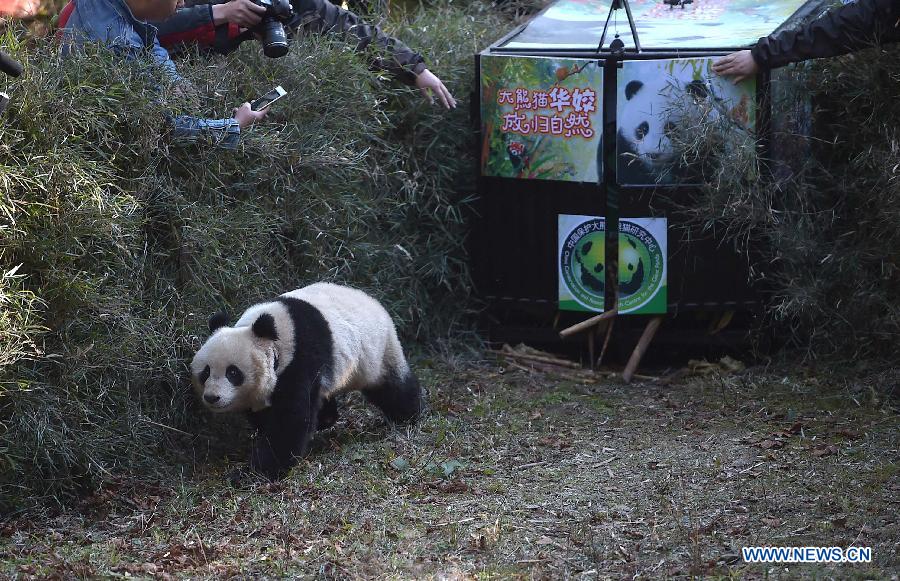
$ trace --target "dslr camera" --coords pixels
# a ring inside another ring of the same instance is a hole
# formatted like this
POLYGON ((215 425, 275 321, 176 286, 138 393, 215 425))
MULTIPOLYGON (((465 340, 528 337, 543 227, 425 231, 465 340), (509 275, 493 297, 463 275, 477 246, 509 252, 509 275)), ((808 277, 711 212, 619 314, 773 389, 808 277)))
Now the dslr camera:
POLYGON ((262 38, 264 55, 271 58, 283 57, 288 51, 287 33, 284 25, 293 17, 293 9, 289 0, 250 0, 255 4, 267 9, 261 21, 254 29, 262 38))

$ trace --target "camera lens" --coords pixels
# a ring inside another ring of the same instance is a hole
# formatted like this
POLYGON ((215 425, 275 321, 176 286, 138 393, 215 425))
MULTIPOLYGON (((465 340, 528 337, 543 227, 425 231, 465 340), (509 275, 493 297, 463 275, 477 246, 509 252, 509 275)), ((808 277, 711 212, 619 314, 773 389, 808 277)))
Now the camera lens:
POLYGON ((286 33, 284 27, 278 20, 272 19, 266 19, 263 23, 263 46, 264 54, 270 58, 276 58, 284 56, 288 51, 288 43, 286 33))

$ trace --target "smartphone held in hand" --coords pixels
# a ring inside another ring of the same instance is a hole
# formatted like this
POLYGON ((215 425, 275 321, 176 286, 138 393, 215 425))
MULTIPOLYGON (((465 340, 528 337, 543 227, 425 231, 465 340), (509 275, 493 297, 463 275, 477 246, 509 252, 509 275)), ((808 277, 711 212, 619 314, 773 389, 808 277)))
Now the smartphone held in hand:
POLYGON ((251 102, 251 109, 254 111, 259 111, 265 109, 279 99, 286 95, 286 91, 280 86, 276 87, 259 98, 251 102))

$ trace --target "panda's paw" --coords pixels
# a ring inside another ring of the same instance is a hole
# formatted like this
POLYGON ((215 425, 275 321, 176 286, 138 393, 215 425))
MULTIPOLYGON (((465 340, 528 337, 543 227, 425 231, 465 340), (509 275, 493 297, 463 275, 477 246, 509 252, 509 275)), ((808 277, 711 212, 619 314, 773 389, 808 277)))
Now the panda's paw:
POLYGON ((253 470, 248 465, 244 465, 233 469, 228 474, 226 478, 231 487, 239 489, 249 489, 257 487, 268 482, 266 478, 253 470))
POLYGON ((252 449, 249 466, 249 471, 262 481, 271 482, 278 480, 287 473, 289 466, 282 464, 270 446, 261 443, 252 449))
POLYGON ((333 427, 337 422, 339 415, 336 399, 330 398, 323 401, 317 415, 317 430, 324 430, 333 427))
POLYGON ((253 474, 247 470, 246 467, 238 467, 233 469, 227 474, 226 479, 229 484, 232 488, 248 488, 250 477, 253 474))

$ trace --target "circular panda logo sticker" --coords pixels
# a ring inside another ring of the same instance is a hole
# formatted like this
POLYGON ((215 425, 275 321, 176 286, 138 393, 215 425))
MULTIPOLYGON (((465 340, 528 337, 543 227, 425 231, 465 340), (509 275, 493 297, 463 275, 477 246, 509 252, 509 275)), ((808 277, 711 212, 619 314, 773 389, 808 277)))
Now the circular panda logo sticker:
MULTIPOLYGON (((605 221, 601 218, 591 218, 579 222, 570 229, 561 246, 560 261, 560 274, 572 300, 585 309, 592 311, 602 311, 605 307, 606 258, 605 221)), ((619 311, 625 313, 637 311, 652 301, 665 283, 665 249, 650 231, 639 223, 620 219, 618 253, 619 311)))
POLYGON ((604 307, 605 283, 605 223, 603 219, 595 218, 581 223, 570 231, 562 246, 560 258, 561 275, 574 300, 584 308, 594 311, 602 311, 604 307))
POLYGON ((619 310, 626 313, 639 309, 655 296, 663 282, 665 258, 660 244, 649 231, 637 223, 621 219, 619 226, 619 302, 619 310))

